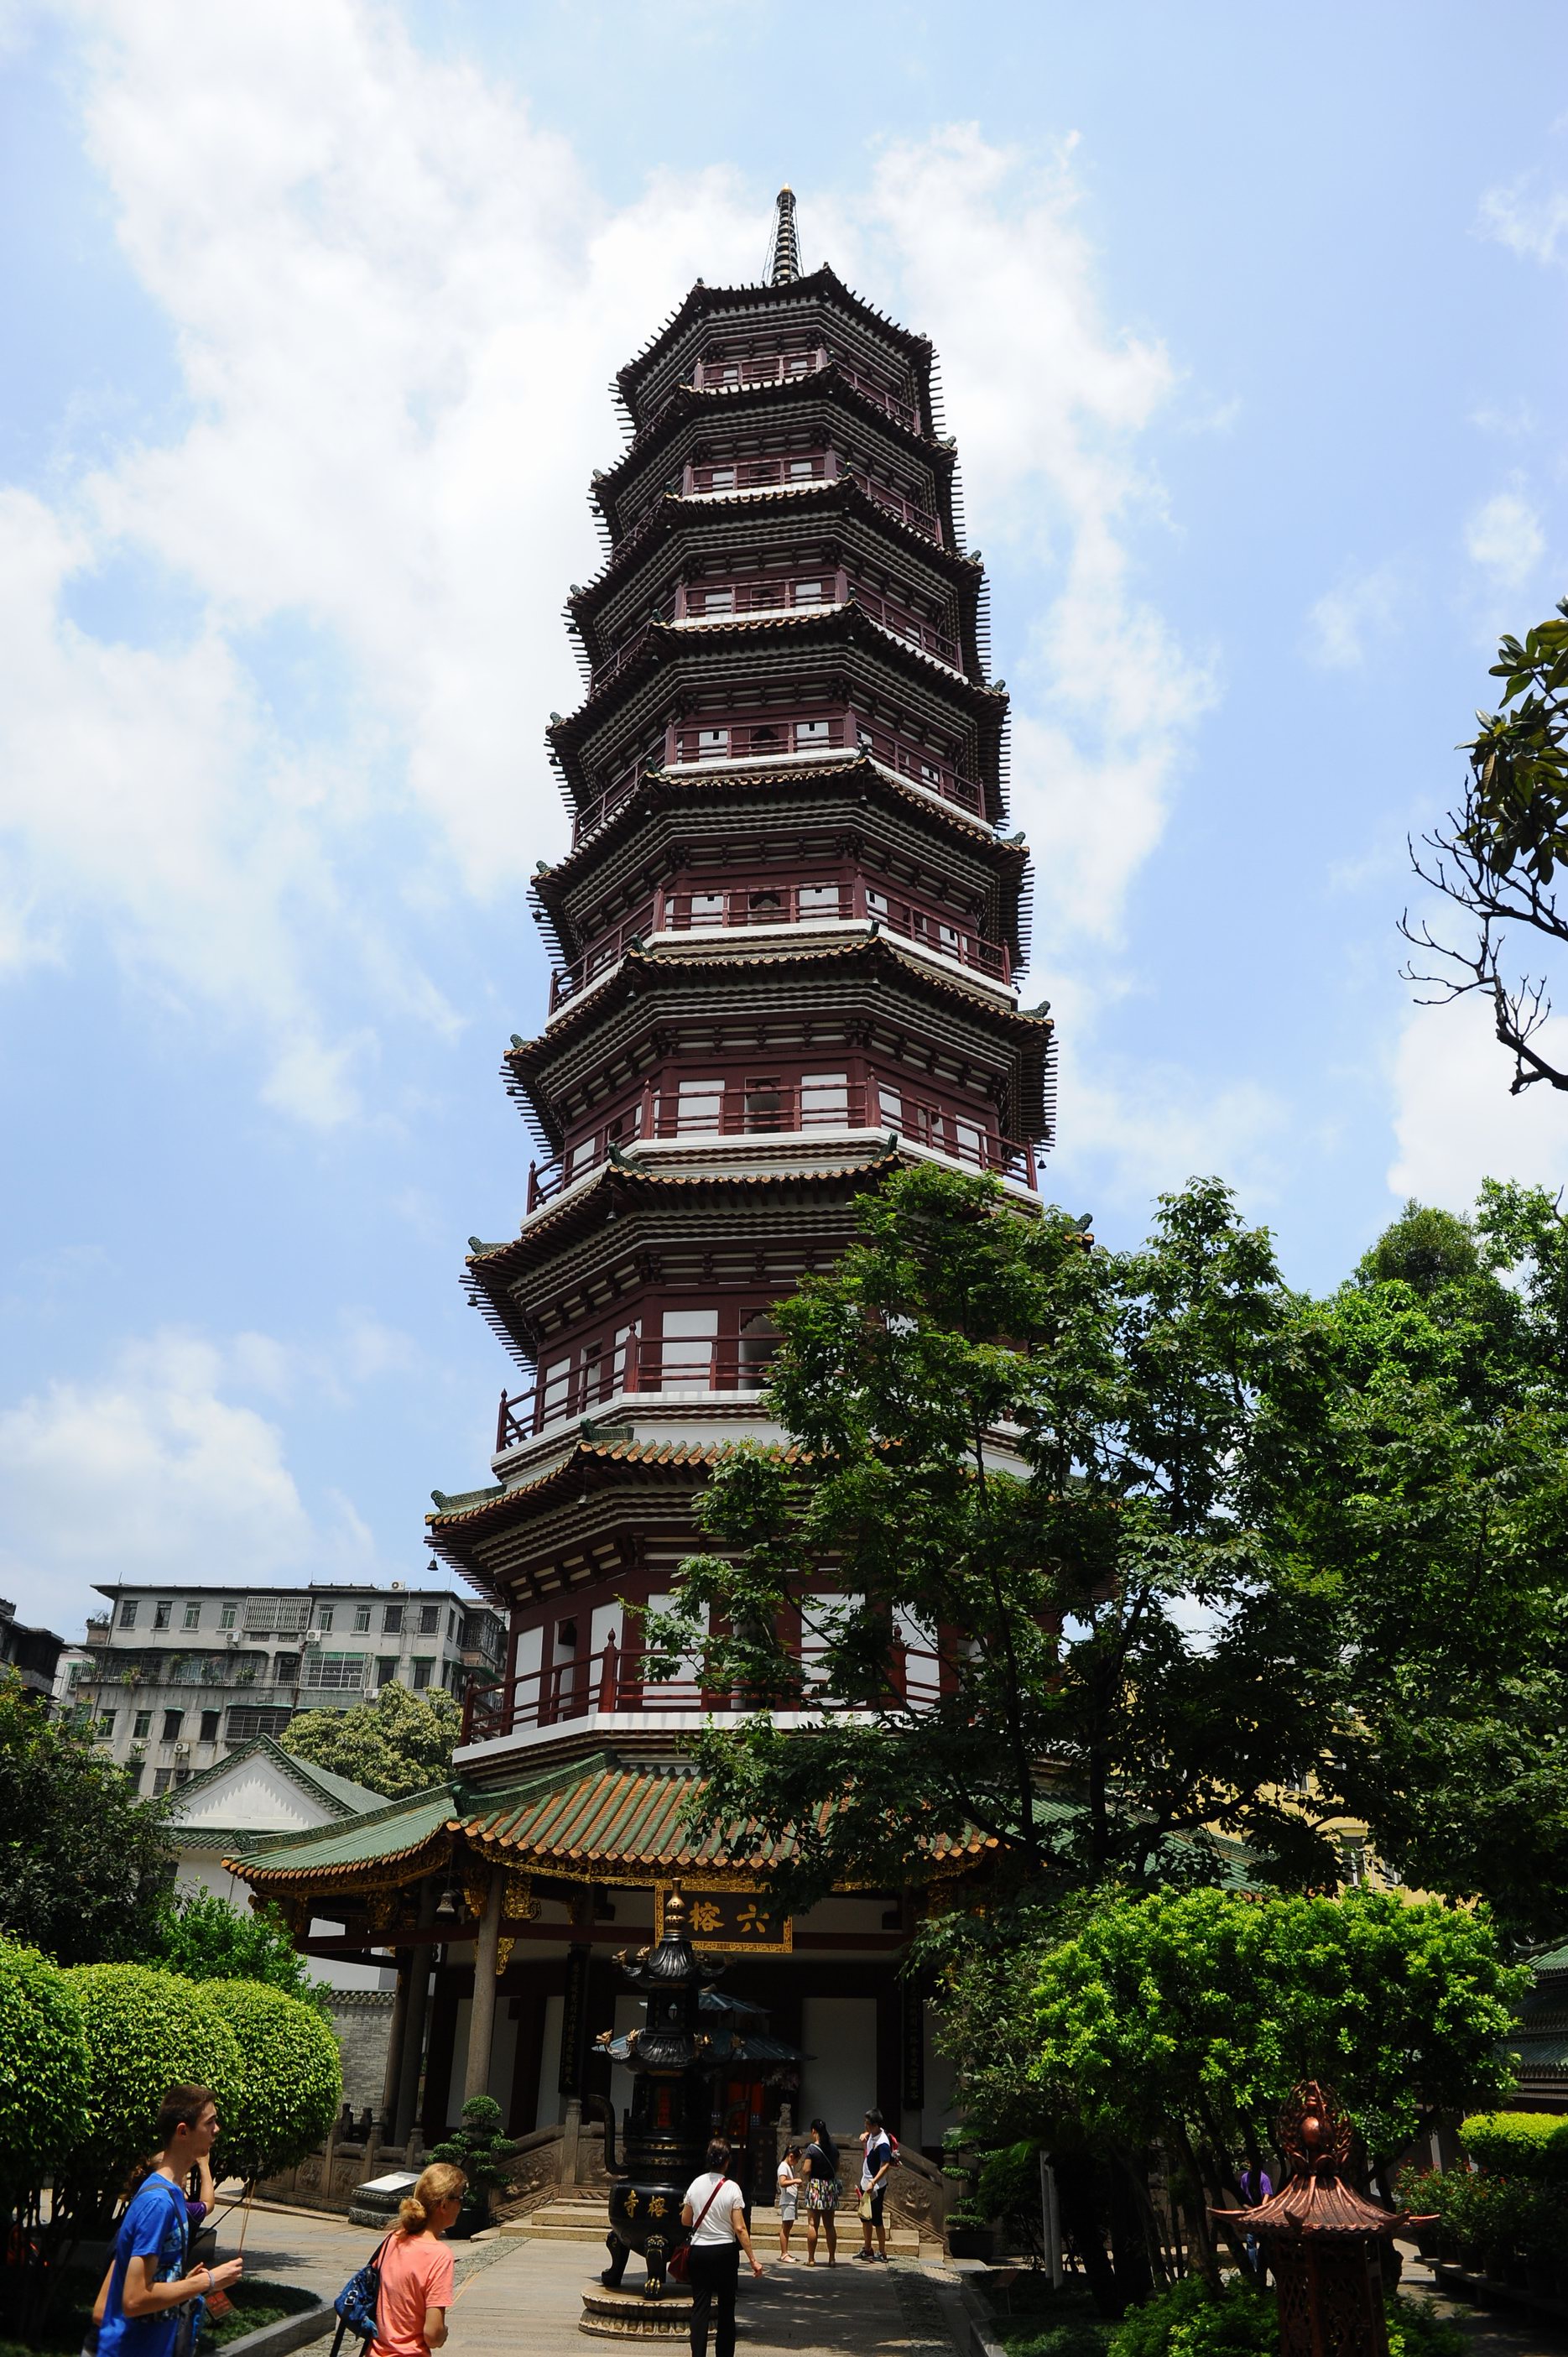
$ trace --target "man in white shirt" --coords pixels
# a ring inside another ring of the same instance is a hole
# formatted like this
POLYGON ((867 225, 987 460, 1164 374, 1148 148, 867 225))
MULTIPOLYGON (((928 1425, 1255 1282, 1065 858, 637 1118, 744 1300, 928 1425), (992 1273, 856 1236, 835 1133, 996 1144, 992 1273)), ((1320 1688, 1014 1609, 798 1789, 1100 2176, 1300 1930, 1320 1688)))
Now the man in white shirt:
POLYGON ((715 2357, 735 2357, 735 2306, 740 2251, 744 2250, 755 2277, 760 2277, 764 2269, 751 2244, 741 2189, 729 2175, 730 2147, 717 2139, 708 2147, 705 2171, 688 2187, 681 2217, 690 2234, 688 2278, 693 2297, 691 2357, 707 2357, 709 2319, 714 2315, 715 2357))
POLYGON ((789 2239, 797 2216, 802 2147, 799 2142, 791 2142, 779 2166, 777 2173, 780 2259, 789 2263, 799 2263, 789 2247, 789 2239))
POLYGON ((884 2210, 886 2180, 894 2160, 894 2149, 878 2109, 867 2111, 863 2143, 863 2165, 859 2184, 863 2247, 856 2256, 863 2261, 886 2261, 887 2255, 884 2210), (877 2247, 873 2249, 874 2233, 877 2247))

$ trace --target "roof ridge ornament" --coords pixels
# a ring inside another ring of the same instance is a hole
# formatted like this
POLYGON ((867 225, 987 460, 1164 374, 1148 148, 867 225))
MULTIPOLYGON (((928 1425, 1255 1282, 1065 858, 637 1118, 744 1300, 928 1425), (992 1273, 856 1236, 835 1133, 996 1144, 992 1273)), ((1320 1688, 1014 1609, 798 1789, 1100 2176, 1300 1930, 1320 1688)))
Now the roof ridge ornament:
POLYGON ((779 191, 777 200, 769 275, 769 283, 776 286, 793 283, 800 276, 800 255, 796 221, 796 200, 792 190, 787 184, 779 191))

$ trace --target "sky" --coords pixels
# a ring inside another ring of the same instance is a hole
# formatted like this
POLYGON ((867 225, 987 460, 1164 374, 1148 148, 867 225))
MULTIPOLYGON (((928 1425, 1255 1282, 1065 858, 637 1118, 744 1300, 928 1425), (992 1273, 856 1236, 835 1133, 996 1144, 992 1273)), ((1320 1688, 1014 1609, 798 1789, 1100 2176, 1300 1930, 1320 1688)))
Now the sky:
POLYGON ((1568 1178, 1568 1105, 1508 1092, 1509 1066, 1473 1007, 1421 1009, 1399 974, 1407 844, 1452 802, 1498 634, 1543 618, 1568 587, 1563 297, 1568 257, 1568 94, 1558 9, 1321 2, 1310 12, 1208 0, 944 8, 811 1, 111 0, 56 8, 0 3, 0 1594, 71 1634, 102 1579, 420 1578, 428 1491, 482 1482, 508 1361, 459 1290, 466 1238, 508 1233, 524 1203, 530 1144, 497 1076, 508 1035, 540 1028, 548 977, 525 883, 566 841, 541 733, 580 694, 560 608, 597 563, 585 488, 620 445, 607 385, 690 285, 760 276, 778 185, 796 188, 803 252, 937 344, 972 537, 992 575, 994 664, 1014 695, 1014 809, 1038 866, 1028 1004, 1048 996, 1061 1025, 1059 1133, 1045 1189, 1116 1244, 1144 1233, 1160 1191, 1214 1170, 1273 1232, 1291 1283, 1332 1287, 1410 1195, 1464 1209, 1483 1175, 1568 1178))

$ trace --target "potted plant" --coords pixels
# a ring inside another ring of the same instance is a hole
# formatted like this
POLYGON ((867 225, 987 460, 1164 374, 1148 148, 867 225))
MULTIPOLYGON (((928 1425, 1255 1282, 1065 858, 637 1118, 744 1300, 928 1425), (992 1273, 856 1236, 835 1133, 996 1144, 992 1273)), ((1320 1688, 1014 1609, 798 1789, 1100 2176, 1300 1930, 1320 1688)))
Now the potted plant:
POLYGON ((464 2103, 459 2128, 450 2136, 432 2148, 429 2158, 458 2166, 465 2173, 468 2184, 460 2215, 450 2232, 453 2238, 468 2238, 491 2223, 494 2194, 508 2180, 510 2162, 521 2147, 503 2136, 501 2108, 488 2095, 475 2095, 464 2103))
POLYGON ((944 2139, 943 2176, 961 2190, 944 2218, 946 2237, 950 2256, 988 2262, 993 2255, 995 2237, 992 2220, 980 2201, 979 2188, 984 2163, 983 2155, 964 2152, 962 2130, 950 2130, 944 2139))
POLYGON ((1432 2222, 1414 2226, 1412 2230, 1420 2257, 1429 2262, 1446 2255, 1443 2196, 1444 2172, 1407 2167, 1398 2171, 1393 2184, 1398 2205, 1416 2219, 1426 2218, 1432 2222))

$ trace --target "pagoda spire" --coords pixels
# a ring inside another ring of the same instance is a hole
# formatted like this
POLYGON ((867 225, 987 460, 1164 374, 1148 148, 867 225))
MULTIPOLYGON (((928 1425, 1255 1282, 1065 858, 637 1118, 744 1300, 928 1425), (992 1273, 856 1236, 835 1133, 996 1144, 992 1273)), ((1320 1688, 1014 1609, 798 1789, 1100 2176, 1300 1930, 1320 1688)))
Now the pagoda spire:
POLYGON ((793 284, 800 275, 795 212, 795 198, 792 190, 787 184, 778 195, 769 279, 772 285, 793 284))

